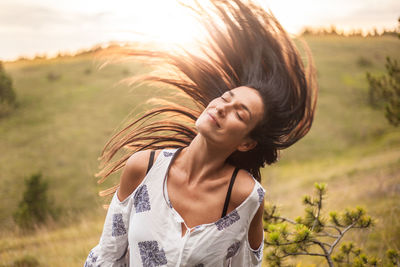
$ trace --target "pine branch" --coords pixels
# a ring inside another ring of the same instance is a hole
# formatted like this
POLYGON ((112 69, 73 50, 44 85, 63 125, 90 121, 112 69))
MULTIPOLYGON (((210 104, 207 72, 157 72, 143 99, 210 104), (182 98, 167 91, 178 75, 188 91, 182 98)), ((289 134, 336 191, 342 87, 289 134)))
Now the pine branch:
MULTIPOLYGON (((324 257, 330 267, 333 267, 333 260, 338 262, 346 259, 341 255, 333 257, 332 253, 345 234, 352 228, 367 228, 373 224, 371 217, 365 215, 365 209, 358 207, 354 210, 347 210, 340 215, 335 212, 330 212, 331 221, 328 225, 324 223, 322 209, 322 202, 326 193, 325 188, 325 184, 316 184, 315 185, 316 190, 315 193, 317 195, 314 199, 307 195, 303 197, 303 203, 305 206, 305 215, 294 220, 283 217, 276 214, 276 205, 269 209, 269 213, 265 212, 264 218, 268 224, 266 231, 269 232, 269 239, 264 243, 268 246, 273 247, 273 251, 268 258, 277 266, 281 266, 283 259, 290 256, 304 255, 324 257), (329 238, 329 242, 320 240, 317 238, 329 238), (308 251, 316 247, 316 252, 308 251)), ((364 260, 366 255, 356 255, 357 259, 364 260)), ((367 259, 372 264, 373 260, 367 259)), ((350 260, 349 255, 347 255, 349 262, 350 260)), ((354 253, 358 253, 355 249, 354 253)))
POLYGON ((281 257, 284 258, 290 256, 306 255, 312 256, 316 256, 327 257, 323 254, 316 253, 304 252, 298 252, 294 253, 286 253, 288 254, 281 257))
POLYGON ((334 229, 338 231, 339 235, 343 234, 342 233, 339 227, 332 225, 326 225, 323 227, 330 228, 334 229))
POLYGON ((283 222, 287 222, 292 224, 295 225, 300 224, 290 219, 278 216, 274 216, 271 218, 274 218, 278 220, 281 220, 283 222))
POLYGON ((317 223, 318 221, 319 223, 320 212, 322 208, 322 198, 324 186, 316 184, 317 185, 315 185, 318 191, 317 212, 317 216, 316 214, 315 219, 313 225, 311 229, 311 231, 313 231, 317 223))
POLYGON ((312 243, 319 244, 317 245, 331 247, 331 244, 326 243, 321 241, 315 240, 313 240, 312 243))
POLYGON ((326 237, 337 238, 340 236, 338 235, 334 235, 325 231, 322 231, 322 233, 315 234, 315 236, 320 237, 326 237))
POLYGON ((345 228, 341 234, 334 242, 331 247, 329 251, 329 254, 330 256, 333 251, 333 250, 335 247, 339 242, 347 231, 351 229, 355 225, 357 221, 354 222, 345 228))

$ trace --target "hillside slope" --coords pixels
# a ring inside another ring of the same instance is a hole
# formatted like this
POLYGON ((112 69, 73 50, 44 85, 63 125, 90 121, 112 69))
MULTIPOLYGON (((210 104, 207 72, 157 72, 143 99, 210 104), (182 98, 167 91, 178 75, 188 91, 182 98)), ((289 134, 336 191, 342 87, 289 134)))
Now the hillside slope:
MULTIPOLYGON (((1 228, 0 263, 7 264, 26 255, 34 255, 44 266, 58 266, 61 261, 64 266, 81 266, 89 250, 97 243, 100 236, 105 214, 100 205, 110 200, 98 198, 97 192, 117 182, 119 173, 114 175, 104 184, 97 185, 94 175, 98 170, 97 159, 105 143, 131 112, 140 112, 138 105, 150 97, 166 93, 162 89, 151 87, 140 87, 131 92, 127 86, 115 85, 120 79, 144 70, 141 66, 133 63, 107 67, 98 71, 92 57, 88 56, 4 64, 6 70, 13 78, 20 106, 11 116, 0 119, 0 184, 0 222, 1 228), (40 169, 50 185, 50 198, 64 210, 63 220, 40 230, 37 234, 26 236, 17 234, 11 216, 22 196, 24 179, 40 169)), ((311 193, 314 182, 325 182, 329 185, 326 210, 338 210, 358 205, 366 207, 369 213, 379 221, 371 232, 355 233, 351 236, 369 251, 381 257, 388 247, 400 249, 400 131, 387 123, 382 111, 373 109, 367 105, 368 87, 364 72, 383 73, 386 55, 400 59, 400 40, 390 37, 371 38, 317 37, 306 37, 315 59, 320 89, 316 117, 312 128, 308 135, 290 148, 282 152, 280 162, 263 169, 263 183, 267 191, 266 199, 281 206, 283 215, 293 217, 300 215, 302 194, 311 193)), ((320 263, 316 259, 298 258, 304 263, 320 263)))

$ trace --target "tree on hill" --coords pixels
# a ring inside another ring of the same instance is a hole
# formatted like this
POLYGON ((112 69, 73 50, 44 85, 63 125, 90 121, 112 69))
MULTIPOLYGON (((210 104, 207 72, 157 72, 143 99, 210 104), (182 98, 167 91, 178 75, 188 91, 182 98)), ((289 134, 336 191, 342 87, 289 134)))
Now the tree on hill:
POLYGON ((34 229, 36 225, 44 224, 50 216, 51 217, 57 220, 60 210, 55 208, 49 200, 47 195, 48 191, 48 185, 47 181, 42 180, 42 173, 37 173, 32 175, 27 179, 25 181, 25 190, 23 194, 23 197, 19 204, 18 209, 13 213, 14 220, 19 227, 23 229, 34 229))
POLYGON ((16 105, 16 95, 13 87, 11 78, 6 74, 5 70, 1 61, 0 62, 0 117, 5 115, 9 113, 16 105))
MULTIPOLYGON (((382 76, 378 77, 374 77, 368 71, 366 75, 369 85, 369 101, 371 106, 376 107, 380 107, 383 103, 385 110, 385 116, 391 125, 398 126, 400 123, 400 65, 396 59, 392 59, 387 55, 385 67, 386 69, 386 74, 382 76)), ((400 38, 400 16, 398 20, 399 24, 397 37, 400 38)))

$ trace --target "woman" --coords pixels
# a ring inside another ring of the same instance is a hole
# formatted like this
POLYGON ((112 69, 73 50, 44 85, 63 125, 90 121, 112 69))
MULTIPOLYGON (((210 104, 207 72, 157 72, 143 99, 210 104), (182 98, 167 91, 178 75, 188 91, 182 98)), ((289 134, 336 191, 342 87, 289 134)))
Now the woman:
POLYGON ((260 167, 277 162, 279 150, 289 147, 303 137, 310 129, 314 116, 317 94, 313 64, 308 50, 308 69, 305 68, 296 47, 274 16, 251 2, 213 0, 214 16, 200 5, 196 11, 210 35, 207 46, 203 47, 203 55, 199 56, 186 52, 182 56, 171 53, 130 48, 124 55, 157 63, 156 67, 163 63, 174 68, 175 77, 171 77, 171 72, 144 76, 135 80, 160 82, 181 90, 191 102, 185 106, 170 102, 163 106, 152 109, 134 121, 110 140, 103 151, 102 159, 108 164, 97 176, 102 176, 101 183, 110 174, 123 168, 119 184, 101 193, 114 194, 108 211, 99 244, 92 249, 84 266, 261 266, 264 239, 262 217, 265 191, 261 184, 260 167), (123 147, 129 151, 118 161, 109 164, 111 159, 123 147))

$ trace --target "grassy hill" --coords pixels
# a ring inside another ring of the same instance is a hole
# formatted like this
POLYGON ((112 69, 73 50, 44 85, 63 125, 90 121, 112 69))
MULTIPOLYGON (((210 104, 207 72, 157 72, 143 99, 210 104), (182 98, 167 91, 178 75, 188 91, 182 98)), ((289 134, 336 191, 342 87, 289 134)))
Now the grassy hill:
MULTIPOLYGON (((98 157, 104 144, 128 117, 131 112, 138 112, 137 105, 152 96, 163 93, 160 88, 140 87, 132 91, 127 86, 115 85, 120 79, 143 70, 140 65, 132 63, 109 66, 101 70, 96 70, 96 63, 90 55, 76 57, 6 63, 4 68, 12 76, 20 106, 12 115, 0 119, 0 206, 0 264, 8 264, 27 255, 32 255, 44 266, 81 266, 89 251, 99 241, 105 214, 100 205, 110 200, 98 198, 97 192, 117 182, 119 174, 113 175, 105 184, 97 185, 94 175, 98 170, 98 157), (63 209, 62 221, 50 224, 31 235, 21 235, 16 229, 11 216, 22 196, 24 179, 38 171, 42 171, 44 178, 49 181, 50 196, 55 204, 63 209)), ((316 117, 312 128, 308 135, 293 146, 281 153, 281 160, 276 164, 263 169, 263 183, 267 191, 266 199, 281 206, 283 215, 293 218, 301 213, 301 196, 312 191, 314 182, 326 182, 328 186, 326 210, 340 210, 358 205, 365 207, 371 216, 377 219, 377 224, 371 231, 353 232, 349 237, 374 255, 382 257, 386 248, 400 249, 400 131, 387 123, 382 111, 373 109, 367 105, 368 89, 365 72, 383 73, 386 55, 400 59, 400 41, 393 37, 351 38, 329 36, 306 38, 314 56, 320 89, 316 117)), ((298 258, 304 264, 323 264, 318 259, 298 258)))

